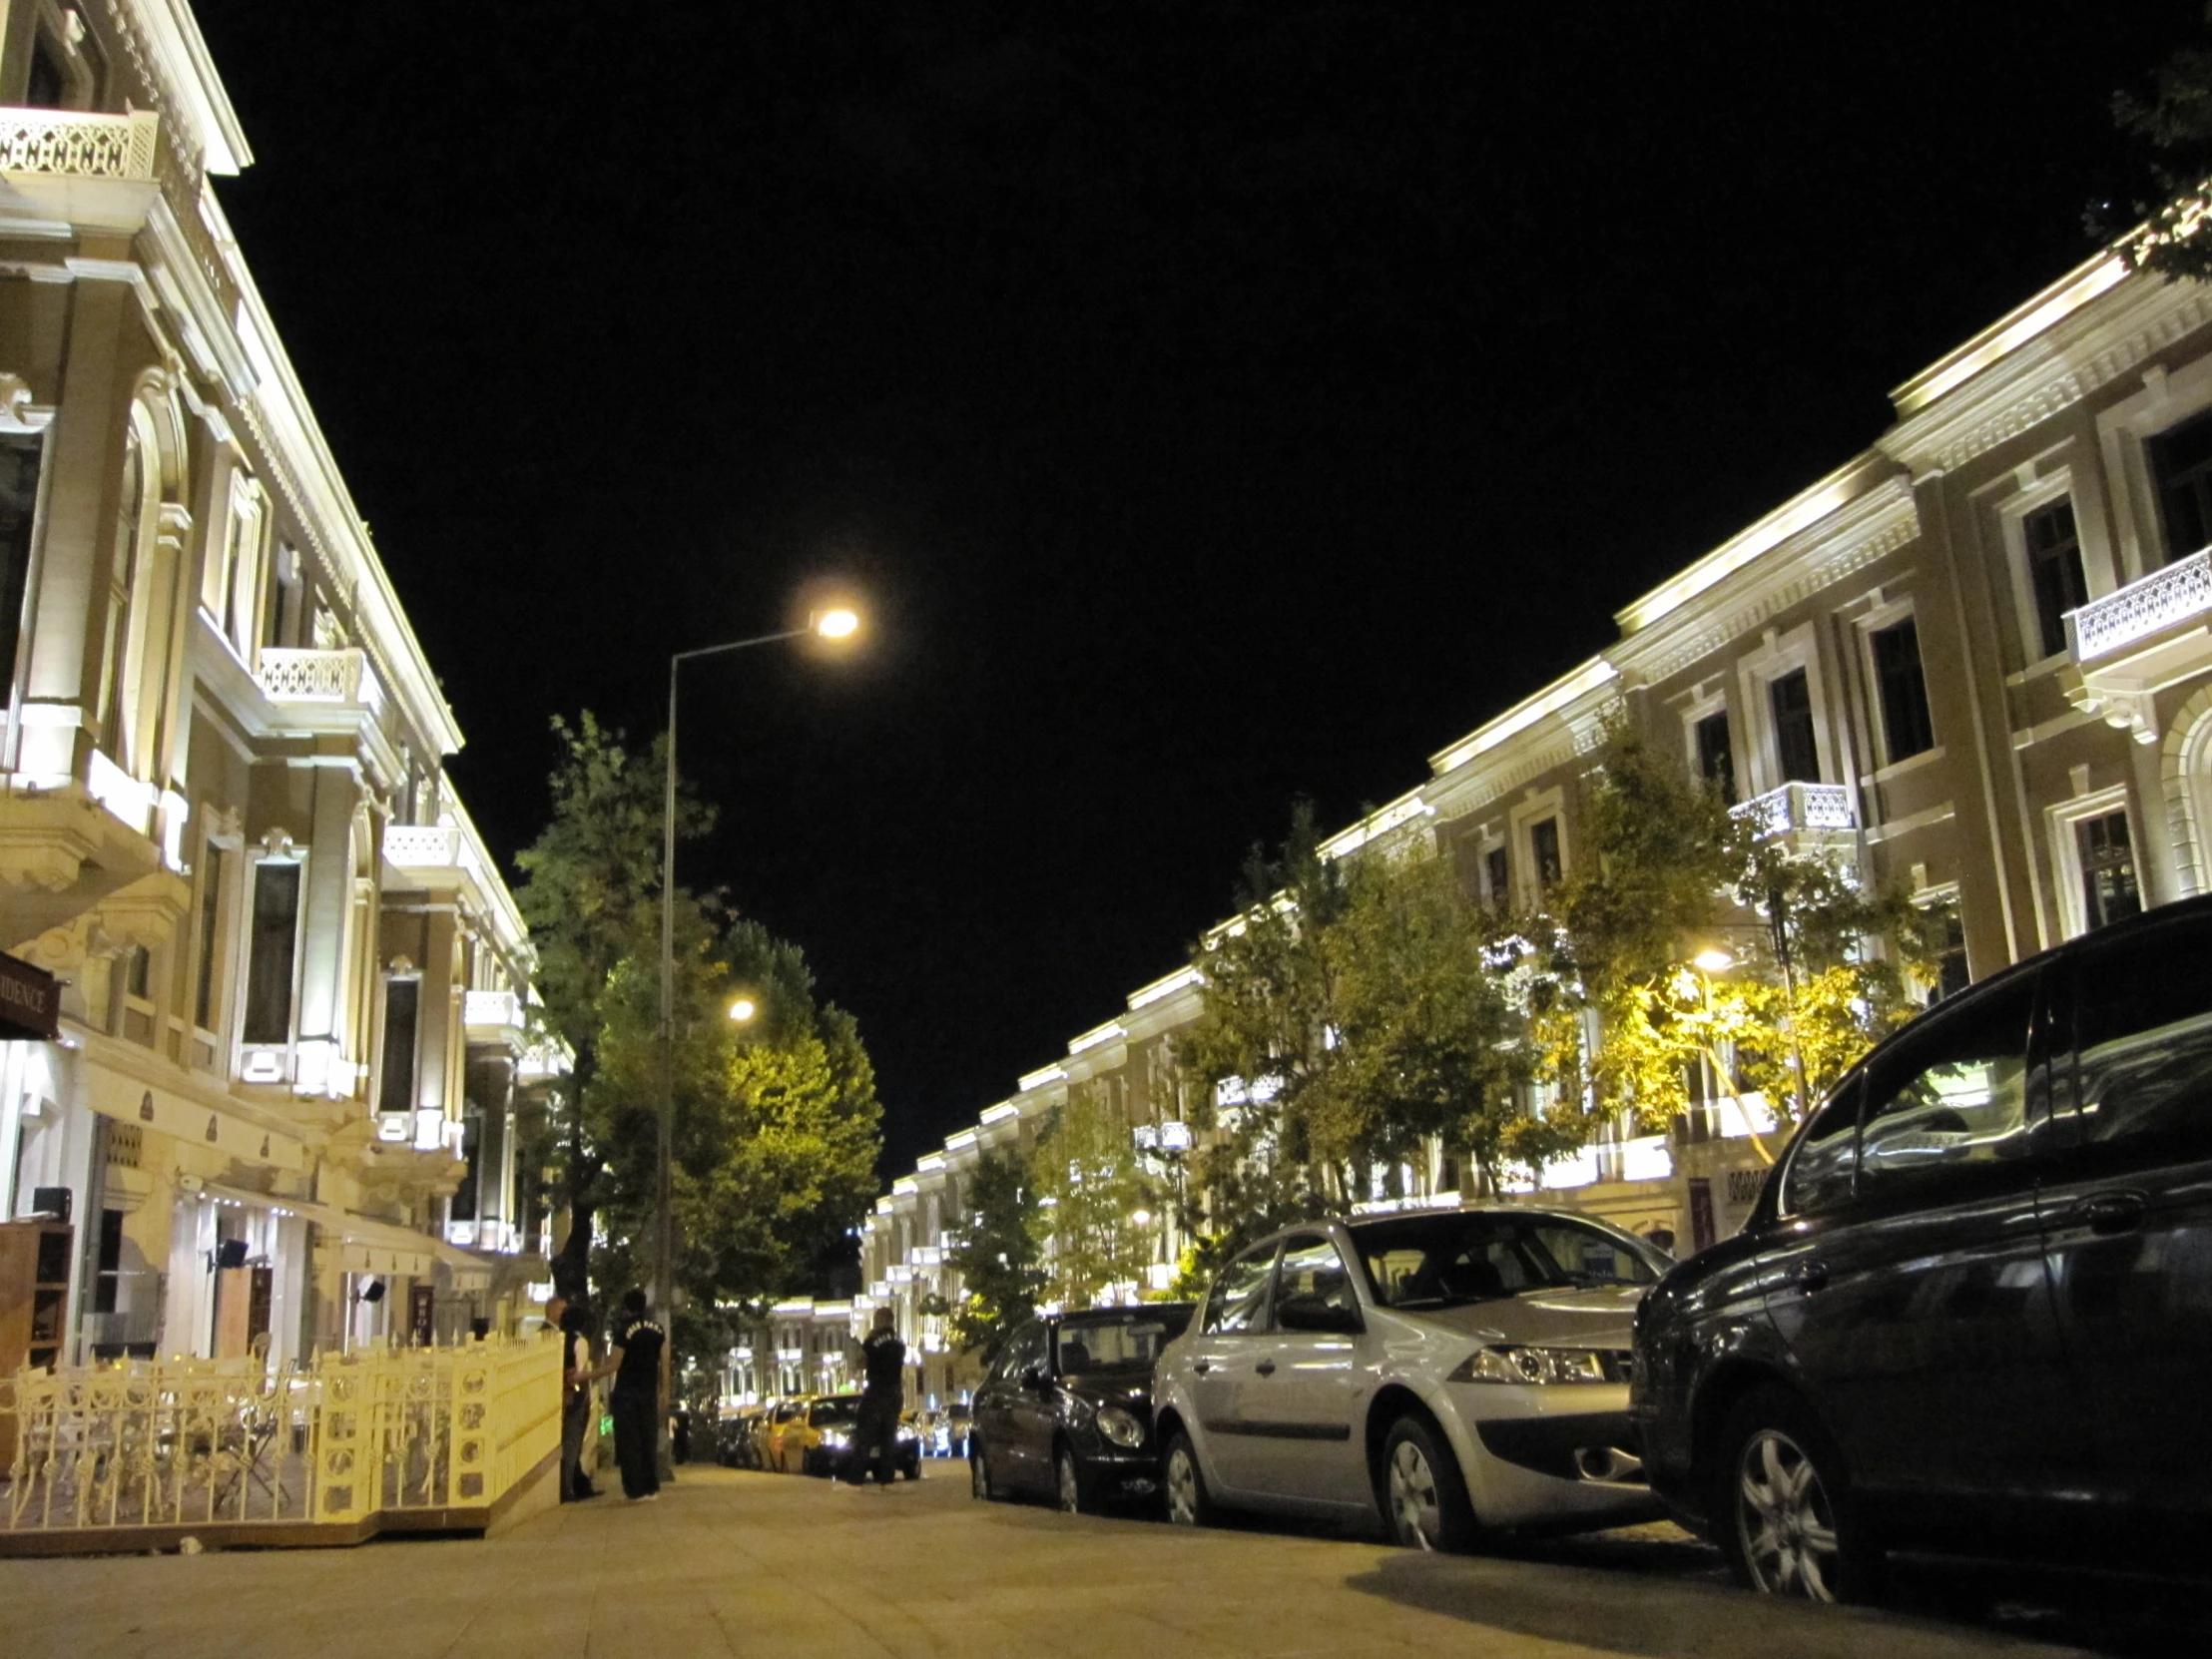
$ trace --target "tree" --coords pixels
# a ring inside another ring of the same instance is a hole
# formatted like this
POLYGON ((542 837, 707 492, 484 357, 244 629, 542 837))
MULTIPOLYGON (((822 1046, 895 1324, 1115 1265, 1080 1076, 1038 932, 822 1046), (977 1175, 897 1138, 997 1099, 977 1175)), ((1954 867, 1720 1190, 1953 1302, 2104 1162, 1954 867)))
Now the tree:
MULTIPOLYGON (((563 1153, 557 1200, 569 1213, 568 1233, 551 1266, 556 1285, 568 1297, 584 1296, 599 1192, 597 1163, 586 1136, 582 1103, 594 1087, 610 986, 621 960, 635 949, 659 891, 664 823, 665 749, 659 740, 642 756, 626 747, 623 734, 603 727, 587 709, 573 727, 558 716, 551 721, 560 757, 550 780, 552 815, 543 832, 516 858, 525 878, 514 894, 535 945, 543 1024, 573 1053, 573 1068, 556 1093, 554 1131, 563 1153)), ((713 815, 686 792, 679 794, 677 830, 682 839, 709 830, 713 815)))
POLYGON ((2118 251, 2132 268, 2154 272, 2169 280, 2212 276, 2212 45, 2197 43, 2176 50, 2154 71, 2147 97, 2122 91, 2113 100, 2114 125, 2140 145, 2140 164, 2149 191, 2131 205, 2138 224, 2131 230, 2113 222, 2113 204, 2099 204, 2089 212, 2087 229, 2101 241, 2117 240, 2118 251))
POLYGON ((1039 1139, 1033 1161, 1032 1181, 1037 1198, 1033 1224, 1047 1243, 1044 1262, 1051 1298, 1066 1309, 1095 1306, 1111 1288, 1141 1283, 1150 1264, 1149 1232, 1134 1222, 1135 1213, 1149 1210, 1159 1201, 1137 1159, 1128 1126, 1093 1089, 1077 1089, 1053 1115, 1039 1139))
POLYGON ((992 1151, 981 1156, 968 1187, 969 1210, 959 1242, 948 1251, 945 1262, 960 1276, 964 1296, 951 1313, 952 1340, 962 1349, 981 1348, 989 1355, 1012 1327, 1031 1316, 1047 1284, 1039 1235, 1031 1219, 1034 1208, 1028 1161, 1013 1151, 992 1151))
MULTIPOLYGON (((872 1070, 851 1018, 833 1005, 818 1005, 802 951, 749 920, 719 925, 710 908, 682 894, 677 909, 673 1063, 674 1116, 672 1194, 677 1240, 672 1277, 686 1297, 675 1335, 679 1350, 702 1353, 723 1341, 717 1309, 757 1307, 800 1287, 842 1242, 874 1196, 881 1123, 872 1070), (741 991, 757 1008, 751 1021, 734 1022, 727 1011, 741 991)), ((661 1056, 657 919, 640 933, 612 977, 599 1044, 600 1067, 582 1106, 587 1138, 604 1156, 603 1205, 606 1239, 594 1262, 601 1283, 635 1281, 650 1262, 658 1210, 658 1123, 661 1056)))

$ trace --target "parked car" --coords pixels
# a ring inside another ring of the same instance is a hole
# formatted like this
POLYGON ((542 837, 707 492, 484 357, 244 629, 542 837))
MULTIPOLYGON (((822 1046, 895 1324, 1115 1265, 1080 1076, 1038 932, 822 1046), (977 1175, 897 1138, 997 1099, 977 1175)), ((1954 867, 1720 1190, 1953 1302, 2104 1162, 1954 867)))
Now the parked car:
POLYGON ((718 1458, 725 1466, 744 1468, 757 1467, 757 1429, 766 1408, 760 1405, 742 1406, 722 1417, 718 1423, 716 1447, 718 1458))
MULTIPOLYGON (((818 1397, 806 1403, 804 1410, 787 1425, 780 1468, 824 1478, 837 1473, 846 1456, 856 1424, 860 1395, 853 1393, 818 1397)), ((901 1420, 895 1434, 895 1473, 913 1481, 920 1479, 920 1445, 912 1423, 901 1420)))
POLYGON ((2158 1564, 2212 1521, 2212 1463, 2204 1452, 2196 1393, 2212 1363, 2212 900, 2153 909, 1995 975, 1923 1015, 1851 1071, 1790 1142, 1740 1233, 1671 1273, 1638 1314, 1634 1405, 1655 1487, 1678 1517, 1715 1539, 1744 1583, 1771 1593, 1846 1600, 1875 1594, 1891 1547, 2158 1564))
POLYGON ((754 1467, 771 1472, 787 1472, 786 1442, 804 1431, 804 1420, 809 1400, 809 1396, 795 1396, 770 1402, 756 1428, 754 1467))
POLYGON ((944 1454, 954 1458, 964 1459, 968 1458, 972 1423, 972 1411, 969 1403, 956 1401, 947 1406, 943 1414, 944 1454))
POLYGON ((1158 1491, 1160 1453, 1152 1428, 1151 1390, 1154 1366, 1163 1349, 1187 1327, 1195 1310, 1190 1303, 1157 1303, 1032 1319, 1010 1333, 973 1401, 968 1453, 974 1495, 985 1500, 1022 1492, 1051 1496, 1066 1511, 1077 1512, 1116 1498, 1150 1497, 1158 1491))
POLYGON ((1215 1279, 1201 1317, 1160 1360, 1156 1401, 1170 1520, 1194 1526, 1226 1507, 1382 1523, 1397 1542, 1424 1548, 1468 1548, 1481 1528, 1600 1527, 1642 1519, 1658 1512, 1634 1456, 1627 1414, 1630 1323, 1635 1304, 1669 1264, 1642 1240, 1586 1216, 1495 1205, 1307 1224, 1276 1234, 1239 1255, 1215 1279))

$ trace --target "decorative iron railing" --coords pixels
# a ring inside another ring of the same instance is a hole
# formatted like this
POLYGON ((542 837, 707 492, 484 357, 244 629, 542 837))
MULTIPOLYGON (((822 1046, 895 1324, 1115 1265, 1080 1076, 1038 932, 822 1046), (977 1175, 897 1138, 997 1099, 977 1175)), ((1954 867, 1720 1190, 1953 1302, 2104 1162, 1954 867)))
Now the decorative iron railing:
POLYGON ((1857 827, 1851 789, 1841 785, 1793 782, 1736 806, 1735 814, 1754 823, 1763 837, 1801 830, 1851 830, 1857 827))
POLYGON ((356 648, 329 650, 268 648, 262 652, 258 679, 266 695, 276 702, 312 702, 376 706, 379 701, 363 652, 356 648))
POLYGON ((119 115, 38 109, 11 108, 0 112, 0 171, 40 173, 61 176, 151 182, 155 179, 160 117, 151 111, 119 115))
POLYGON ((2212 613, 2212 548, 2152 572, 2071 612, 2068 621, 2076 662, 2085 662, 2105 655, 2180 622, 2212 613))
POLYGON ((385 860, 398 867, 450 867, 460 862, 461 834, 456 829, 434 826, 412 826, 390 825, 383 830, 382 849, 385 860))
POLYGON ((23 1373, 0 1382, 0 1443, 14 1446, 0 1493, 0 1554, 23 1533, 71 1533, 87 1549, 99 1549, 122 1529, 180 1532, 213 1528, 251 1542, 255 1529, 343 1528, 353 1535, 435 1516, 439 1525, 464 1527, 487 1512, 559 1447, 560 1350, 551 1339, 480 1340, 449 1349, 384 1350, 268 1369, 253 1361, 186 1361, 23 1373))

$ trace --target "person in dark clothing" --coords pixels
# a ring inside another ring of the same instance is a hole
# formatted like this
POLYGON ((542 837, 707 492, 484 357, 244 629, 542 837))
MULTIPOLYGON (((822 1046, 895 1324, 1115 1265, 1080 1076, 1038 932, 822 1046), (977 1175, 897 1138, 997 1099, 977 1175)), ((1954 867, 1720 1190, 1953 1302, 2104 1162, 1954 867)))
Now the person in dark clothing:
POLYGON ((892 1310, 880 1307, 874 1314, 872 1329, 860 1345, 864 1379, 863 1389, 847 1451, 844 1478, 857 1485, 865 1481, 871 1456, 876 1462, 876 1480, 888 1486, 896 1477, 896 1435, 902 1403, 905 1345, 896 1334, 892 1310))
POLYGON ((670 1362, 664 1328, 648 1317, 646 1297, 640 1289, 626 1292, 614 1340, 615 1380, 608 1404, 614 1420, 617 1456, 626 1497, 635 1502, 658 1498, 657 1436, 667 1408, 670 1362))

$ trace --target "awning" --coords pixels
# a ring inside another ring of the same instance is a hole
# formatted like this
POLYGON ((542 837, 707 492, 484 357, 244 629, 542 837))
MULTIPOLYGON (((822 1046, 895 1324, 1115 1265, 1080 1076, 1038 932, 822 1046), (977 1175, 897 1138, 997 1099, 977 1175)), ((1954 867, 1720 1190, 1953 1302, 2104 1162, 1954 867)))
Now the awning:
POLYGON ((324 1230, 340 1271, 379 1276, 430 1277, 442 1242, 395 1224, 363 1217, 315 1201, 262 1194, 210 1183, 203 1190, 214 1196, 284 1212, 304 1218, 324 1230))
POLYGON ((492 1282, 493 1264, 469 1250, 432 1238, 431 1244, 438 1261, 447 1268, 451 1279, 451 1289, 457 1293, 489 1290, 492 1282))

